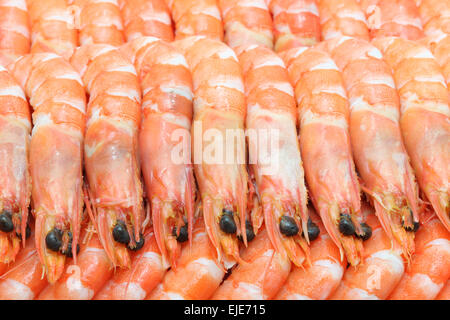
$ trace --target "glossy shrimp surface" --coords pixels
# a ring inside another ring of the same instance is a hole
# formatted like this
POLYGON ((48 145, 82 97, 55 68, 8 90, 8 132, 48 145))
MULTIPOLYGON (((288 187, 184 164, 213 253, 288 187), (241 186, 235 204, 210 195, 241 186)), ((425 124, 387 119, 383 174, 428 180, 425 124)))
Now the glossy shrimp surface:
POLYGON ((421 189, 431 203, 434 210, 446 228, 450 231, 450 152, 450 121, 449 96, 447 87, 439 66, 429 50, 419 43, 398 38, 385 38, 375 41, 375 45, 384 53, 385 59, 393 71, 396 85, 400 97, 401 109, 401 115, 400 122, 405 145, 408 152, 421 189))
POLYGON ((10 263, 14 260, 21 246, 21 240, 25 242, 28 227, 27 222, 31 191, 31 181, 29 171, 29 156, 31 125, 29 107, 24 93, 12 76, 7 70, 0 66, 0 183, 2 187, 0 193, 0 263, 10 263))
POLYGON ((420 15, 423 26, 424 32, 426 36, 438 36, 438 34, 450 34, 450 4, 448 1, 432 0, 414 0, 419 10, 420 15))
POLYGON ((214 40, 223 40, 223 27, 221 14, 218 5, 217 0, 166 0, 172 15, 172 18, 175 23, 175 35, 177 40, 196 35, 202 35, 214 40))
POLYGON ((130 263, 129 250, 138 250, 143 246, 142 238, 144 216, 143 201, 143 189, 140 177, 140 168, 138 156, 138 129, 141 117, 141 92, 135 68, 117 49, 109 45, 97 44, 91 44, 80 47, 71 58, 71 63, 81 75, 89 96, 89 100, 84 151, 85 168, 88 182, 88 192, 93 211, 93 220, 102 243, 108 256, 111 260, 114 266, 128 267, 130 263))
POLYGON ((144 94, 142 108, 143 115, 139 135, 140 155, 147 195, 152 211, 152 215, 155 237, 162 254, 165 263, 176 267, 176 262, 180 254, 181 242, 187 240, 192 234, 192 225, 194 213, 195 189, 195 183, 191 159, 190 136, 193 108, 192 78, 186 61, 183 55, 171 45, 152 37, 144 37, 132 41, 122 48, 123 52, 135 65, 138 72, 144 94), (180 238, 180 232, 184 234, 180 238))
POLYGON ((404 146, 399 120, 400 116, 399 98, 390 68, 384 61, 380 51, 368 42, 358 39, 344 37, 328 42, 328 49, 342 72, 350 102, 350 130, 353 152, 356 166, 361 177, 363 190, 370 196, 373 201, 376 213, 384 229, 391 238, 396 240, 401 246, 406 258, 414 252, 414 224, 418 224, 418 189, 408 155, 404 146))
POLYGON ((40 53, 25 56, 16 61, 11 67, 12 73, 24 90, 33 108, 33 121, 34 125, 30 145, 30 170, 32 181, 32 194, 34 215, 36 220, 35 237, 37 251, 50 283, 54 283, 61 275, 64 269, 65 256, 72 254, 76 259, 76 252, 80 231, 81 216, 83 207, 82 180, 82 150, 84 137, 86 96, 81 80, 77 72, 62 58, 52 53, 40 53))
POLYGON ((264 0, 220 0, 219 3, 224 23, 225 35, 224 41, 232 48, 246 44, 255 44, 267 46, 269 48, 273 48, 273 22, 268 8, 264 0))
POLYGON ((314 213, 310 213, 310 217, 320 230, 320 234, 318 238, 311 243, 310 252, 311 265, 300 268, 298 267, 293 267, 285 283, 278 293, 275 297, 276 300, 323 300, 328 298, 336 289, 340 283, 345 270, 346 263, 345 259, 341 260, 339 248, 335 244, 326 231, 318 215, 314 213))
POLYGON ((19 0, 15 1, 7 0, 0 0, 0 7, 0 65, 6 66, 20 56, 29 52, 30 48, 30 39, 31 35, 29 21, 27 6, 25 0, 19 0))
POLYGON ((294 85, 299 114, 300 144, 305 170, 306 180, 308 184, 312 201, 324 224, 325 228, 340 250, 342 260, 344 252, 349 263, 356 266, 360 261, 362 249, 362 241, 359 237, 364 233, 361 228, 360 203, 360 191, 352 156, 349 131, 349 106, 341 75, 337 67, 326 52, 313 48, 302 47, 287 51, 282 57, 288 67, 291 81, 294 85))
POLYGON ((263 211, 267 234, 277 252, 281 254, 287 254, 291 261, 298 266, 302 265, 305 260, 308 250, 308 241, 302 234, 302 230, 306 230, 308 218, 307 203, 307 194, 301 156, 297 134, 297 113, 293 87, 289 81, 289 76, 282 60, 271 50, 262 46, 249 45, 236 48, 243 72, 245 88, 247 99, 247 110, 246 127, 249 138, 249 153, 250 165, 255 178, 263 211), (268 146, 263 144, 270 140, 270 158, 267 154, 268 146), (263 141, 263 136, 267 136, 267 141, 263 141), (289 227, 295 229, 290 233, 289 227))
POLYGON ((194 123, 192 131, 194 168, 203 204, 202 210, 206 228, 211 241, 217 252, 219 261, 233 263, 239 260, 238 236, 242 236, 243 242, 247 242, 245 219, 247 212, 247 201, 248 179, 245 162, 244 122, 246 114, 246 109, 243 80, 240 65, 234 52, 223 43, 203 37, 191 37, 176 42, 177 47, 181 49, 184 54, 192 72, 194 91, 194 123))
POLYGON ((173 41, 174 37, 174 33, 172 23, 170 12, 166 3, 164 0, 119 0, 124 27, 124 31, 127 42, 128 41, 145 36, 150 36, 158 38, 165 41, 173 41))

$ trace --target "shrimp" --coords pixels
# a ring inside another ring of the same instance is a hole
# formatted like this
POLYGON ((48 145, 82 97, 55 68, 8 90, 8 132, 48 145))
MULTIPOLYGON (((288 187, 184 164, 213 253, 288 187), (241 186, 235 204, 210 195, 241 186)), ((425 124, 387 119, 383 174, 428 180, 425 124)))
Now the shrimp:
POLYGON ((25 240, 30 231, 27 222, 31 191, 31 181, 29 173, 29 152, 31 125, 29 107, 24 93, 20 87, 6 69, 0 66, 0 183, 2 187, 0 193, 0 263, 8 264, 14 260, 20 248, 20 241, 25 246, 25 240))
POLYGON ((268 8, 264 0, 220 0, 219 2, 224 22, 225 36, 225 41, 230 47, 234 48, 240 45, 247 44, 253 44, 264 45, 271 49, 273 48, 273 22, 268 8))
POLYGON ((416 4, 419 9, 421 20, 423 25, 424 33, 428 36, 437 36, 440 34, 450 34, 450 4, 448 1, 436 0, 415 0, 416 4))
POLYGON ((218 263, 215 255, 216 250, 209 239, 205 229, 205 224, 202 217, 199 216, 194 227, 191 248, 188 244, 184 244, 177 268, 169 270, 166 274, 163 280, 145 300, 202 300, 209 299, 219 286, 225 274, 224 270, 218 263))
POLYGON ((333 61, 326 52, 315 48, 302 47, 297 49, 292 49, 281 55, 287 65, 291 81, 295 88, 295 93, 298 105, 301 153, 303 158, 306 178, 311 194, 312 201, 324 224, 325 228, 339 249, 342 261, 345 252, 348 262, 355 266, 360 262, 363 246, 361 238, 365 238, 365 233, 362 229, 360 210, 360 189, 352 157, 349 129, 349 111, 348 102, 341 75, 333 61))
MULTIPOLYGON (((82 245, 76 264, 66 265, 65 271, 63 275, 55 284, 47 286, 38 296, 38 300, 90 300, 103 286, 113 274, 113 269, 111 263, 102 247, 97 234, 91 234, 85 233, 86 243, 82 245)), ((88 229, 93 229, 93 227, 88 226, 88 229)))
POLYGON ((321 32, 322 30, 322 39, 327 40, 341 36, 349 36, 366 40, 369 40, 369 32, 367 20, 362 10, 356 0, 318 0, 318 6, 320 14, 321 32))
POLYGON ((215 40, 223 41, 223 29, 222 18, 216 0, 166 0, 172 15, 172 18, 175 23, 175 35, 177 40, 196 35, 202 35, 215 40))
POLYGON ((108 44, 114 46, 119 46, 124 43, 123 25, 118 0, 73 0, 72 8, 74 8, 75 15, 79 32, 79 40, 81 45, 88 44, 108 44))
POLYGON ((191 69, 194 86, 194 124, 192 129, 194 168, 201 196, 203 215, 207 232, 213 245, 217 251, 217 259, 227 267, 240 260, 239 256, 238 237, 242 237, 243 243, 247 244, 246 226, 248 179, 245 160, 246 147, 244 135, 244 122, 246 114, 246 108, 244 92, 244 86, 239 62, 233 50, 217 40, 212 40, 202 36, 197 36, 184 39, 176 42, 177 47, 182 50, 191 69))
POLYGON ((444 287, 439 293, 435 300, 450 300, 450 280, 447 280, 447 281, 444 287))
POLYGON ((275 297, 274 300, 323 300, 328 298, 335 290, 341 281, 346 265, 346 259, 341 260, 339 249, 327 233, 318 215, 314 213, 310 213, 311 220, 316 224, 320 231, 318 238, 311 243, 310 251, 311 265, 303 268, 295 267, 292 270, 283 286, 275 297))
POLYGON ((375 45, 383 52, 385 60, 393 71, 396 84, 400 98, 401 108, 401 114, 400 123, 405 144, 418 180, 419 186, 430 202, 434 210, 446 228, 450 231, 450 152, 450 114, 448 89, 436 60, 428 49, 416 42, 398 38, 387 38, 374 41, 375 45))
POLYGON ((330 298, 332 300, 372 300, 385 299, 399 283, 405 270, 403 261, 401 248, 394 242, 394 247, 391 240, 386 234, 382 228, 379 221, 373 213, 373 209, 367 205, 363 205, 363 212, 367 217, 366 221, 372 229, 372 236, 365 244, 364 259, 361 264, 355 267, 351 267, 347 269, 341 282, 337 289, 330 298))
POLYGON ((421 219, 422 224, 417 233, 416 240, 416 252, 412 259, 411 266, 404 274, 398 285, 388 298, 391 300, 430 300, 435 299, 450 277, 450 234, 432 212, 430 216, 421 219))
POLYGON ((33 127, 30 145, 30 169, 32 184, 33 211, 36 220, 35 229, 36 248, 45 271, 49 282, 54 283, 61 275, 64 270, 65 256, 72 254, 76 258, 83 205, 82 181, 82 148, 84 138, 86 95, 78 74, 63 58, 52 53, 39 53, 24 56, 11 65, 11 73, 23 88, 33 108, 33 127))
POLYGON ((145 36, 151 36, 159 38, 166 41, 173 41, 174 35, 170 13, 166 3, 164 0, 119 0, 120 7, 123 20, 125 37, 128 41, 145 36))
POLYGON ((449 55, 450 49, 450 33, 445 35, 439 34, 439 37, 430 36, 424 40, 424 45, 426 45, 433 54, 441 68, 441 71, 445 79, 448 89, 450 85, 450 53, 449 55))
POLYGON ((275 43, 274 48, 276 52, 280 52, 284 50, 301 46, 311 46, 320 41, 320 22, 318 9, 315 0, 274 0, 266 1, 273 16, 275 43))
POLYGON ((373 201, 376 213, 385 231, 389 237, 400 244, 407 259, 414 251, 414 225, 419 222, 418 209, 418 188, 406 149, 404 145, 399 120, 399 100, 391 71, 379 50, 365 40, 344 37, 327 42, 328 49, 342 73, 350 101, 350 132, 355 163, 361 177, 363 190, 373 201))
POLYGON ((138 129, 141 117, 140 107, 141 99, 141 91, 134 66, 125 59, 117 48, 103 44, 92 44, 83 46, 76 50, 70 61, 75 68, 80 73, 89 96, 89 100, 84 149, 85 170, 87 175, 90 203, 93 207, 92 218, 101 242, 107 254, 114 266, 127 267, 131 264, 128 250, 138 250, 144 245, 143 230, 144 213, 143 204, 143 189, 140 177, 140 166, 138 158, 138 129))
POLYGON ((307 257, 308 251, 308 237, 302 235, 302 231, 307 229, 308 214, 307 207, 307 193, 302 162, 297 134, 297 113, 293 87, 289 81, 289 75, 282 60, 271 50, 262 46, 248 45, 236 48, 245 80, 245 88, 247 99, 247 111, 246 126, 249 144, 249 162, 255 177, 268 236, 277 252, 283 256, 287 254, 291 261, 297 266, 301 266, 307 257), (270 144, 270 152, 268 147, 264 143, 270 144), (267 152, 271 154, 269 159, 267 152), (265 140, 262 135, 267 136, 265 140))
POLYGON ((132 41, 121 49, 125 56, 134 63, 138 72, 144 94, 143 101, 143 116, 139 133, 140 156, 148 200, 151 205, 154 231, 156 240, 163 256, 164 263, 175 267, 180 253, 181 246, 180 242, 185 241, 192 235, 192 224, 194 215, 195 189, 195 183, 191 159, 190 140, 190 135, 193 107, 192 78, 186 61, 183 55, 170 44, 151 37, 144 37, 132 41), (180 142, 182 147, 179 151, 180 142))
POLYGON ((7 0, 0 0, 0 65, 5 66, 12 62, 19 57, 26 54, 30 51, 30 30, 26 0, 20 0, 15 1, 7 0))
POLYGON ((32 34, 31 38, 32 42, 31 49, 31 53, 52 52, 62 56, 67 60, 71 57, 75 48, 78 44, 78 34, 72 9, 68 4, 68 0, 26 0, 27 2, 32 34))
POLYGON ((145 244, 141 252, 134 255, 132 259, 132 264, 130 269, 122 269, 117 271, 114 275, 103 287, 94 298, 96 300, 120 300, 124 299, 131 300, 142 300, 162 281, 166 271, 161 255, 158 249, 157 243, 153 232, 148 232, 146 236, 145 244))
MULTIPOLYGON (((42 277, 42 271, 41 262, 37 253, 34 241, 27 241, 26 246, 18 254, 15 262, 11 264, 8 270, 4 274, 0 276, 0 300, 33 300, 45 288, 48 283, 45 277, 42 277)), ((34 236, 34 230, 30 233, 34 236)))
POLYGON ((412 40, 416 40, 421 38, 424 36, 423 29, 419 14, 419 10, 413 0, 360 0, 360 5, 364 12, 368 22, 371 38, 381 38, 391 36, 396 36, 412 40))

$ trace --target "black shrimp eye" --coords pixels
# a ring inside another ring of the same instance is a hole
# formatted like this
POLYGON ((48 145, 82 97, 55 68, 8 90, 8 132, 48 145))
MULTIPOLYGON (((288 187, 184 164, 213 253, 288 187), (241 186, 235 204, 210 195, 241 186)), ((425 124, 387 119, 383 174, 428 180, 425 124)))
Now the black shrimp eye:
POLYGON ((219 223, 220 229, 224 232, 228 234, 235 234, 237 230, 237 229, 233 216, 232 212, 224 209, 223 211, 224 213, 221 217, 219 223))
MULTIPOLYGON (((126 246, 132 251, 137 251, 141 249, 144 245, 145 244, 145 240, 142 233, 140 235, 140 240, 138 241, 136 241, 136 246, 134 247, 129 246, 131 245, 126 246)), ((133 236, 134 238, 134 234, 133 232, 133 236)))
POLYGON ((180 228, 180 231, 178 237, 177 234, 177 228, 175 227, 172 232, 173 236, 175 236, 177 241, 181 243, 187 241, 188 239, 188 225, 186 224, 180 228))
POLYGON ((62 231, 56 228, 55 228, 49 232, 46 237, 45 240, 47 248, 53 251, 58 252, 62 244, 62 235, 63 235, 62 231))
POLYGON ((280 232, 286 236, 294 236, 298 234, 299 230, 299 229, 293 217, 288 216, 282 216, 279 227, 280 227, 280 232))
POLYGON ((414 225, 413 232, 417 232, 420 226, 420 223, 418 222, 414 222, 414 225))
POLYGON ((14 230, 14 225, 12 221, 12 217, 10 212, 5 211, 1 214, 0 215, 0 230, 4 232, 10 232, 14 230))
MULTIPOLYGON (((252 241, 255 237, 255 235, 253 227, 250 221, 246 220, 246 230, 247 242, 248 242, 252 241)), ((238 237, 238 239, 242 242, 243 242, 243 238, 240 234, 238 237)))
MULTIPOLYGON (((61 253, 65 255, 69 258, 72 258, 73 257, 72 248, 72 242, 71 240, 68 244, 66 251, 64 251, 61 253)), ((80 246, 78 243, 77 245, 77 254, 78 254, 80 250, 80 246)))
POLYGON ((308 237, 310 241, 313 241, 319 237, 320 231, 319 227, 310 219, 308 219, 307 227, 308 231, 308 237))
POLYGON ((124 222, 120 220, 118 220, 117 223, 113 229, 112 233, 115 241, 124 244, 128 244, 130 241, 130 237, 128 231, 124 222))
POLYGON ((369 225, 365 223, 362 223, 360 224, 363 232, 363 235, 359 235, 357 234, 356 236, 364 241, 368 240, 372 235, 372 229, 369 225))
POLYGON ((342 234, 347 236, 354 235, 355 233, 355 227, 351 219, 350 215, 346 214, 341 214, 340 217, 339 226, 339 230, 342 234))

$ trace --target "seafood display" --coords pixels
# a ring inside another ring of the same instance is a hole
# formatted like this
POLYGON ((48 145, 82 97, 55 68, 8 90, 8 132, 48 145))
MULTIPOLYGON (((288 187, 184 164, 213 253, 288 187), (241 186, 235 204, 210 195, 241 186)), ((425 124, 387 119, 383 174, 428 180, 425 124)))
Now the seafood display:
POLYGON ((435 0, 0 0, 0 300, 450 300, 450 1, 435 0))

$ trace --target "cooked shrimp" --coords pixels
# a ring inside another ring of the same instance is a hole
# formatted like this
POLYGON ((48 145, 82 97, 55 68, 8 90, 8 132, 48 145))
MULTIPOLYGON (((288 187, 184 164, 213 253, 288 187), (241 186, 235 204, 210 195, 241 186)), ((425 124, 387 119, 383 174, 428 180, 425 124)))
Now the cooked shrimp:
POLYGON ((414 229, 419 220, 418 211, 418 189, 408 155, 404 146, 399 120, 399 100, 392 74, 388 65, 384 62, 380 51, 365 40, 343 37, 328 42, 327 47, 342 73, 350 101, 350 132, 355 163, 362 180, 362 188, 370 197, 373 202, 378 217, 385 231, 391 239, 395 239, 401 246, 407 259, 414 251, 414 229))
POLYGON ((219 2, 224 22, 225 36, 225 41, 229 46, 233 48, 240 45, 251 44, 265 45, 269 48, 273 48, 273 22, 268 8, 264 0, 220 0, 219 2))
POLYGON ((135 67, 123 57, 118 49, 108 45, 100 44, 90 44, 78 48, 71 59, 71 63, 81 75, 89 96, 89 100, 84 151, 85 170, 87 175, 90 202, 93 207, 93 215, 92 219, 99 234, 99 238, 114 266, 127 267, 131 264, 128 250, 138 250, 144 245, 143 230, 144 213, 143 204, 143 190, 140 178, 140 167, 138 157, 138 129, 141 117, 140 107, 141 99, 141 93, 135 67))
POLYGON ((119 0, 120 7, 124 26, 124 31, 127 41, 130 41, 137 38, 145 36, 151 36, 159 38, 166 41, 173 41, 174 37, 171 16, 167 5, 164 0, 119 0))
POLYGON ((438 34, 450 34, 450 1, 434 0, 415 0, 416 4, 419 9, 421 20, 423 25, 424 31, 427 36, 438 36, 438 34))
POLYGON ((444 35, 440 34, 436 37, 433 35, 425 39, 424 38, 424 43, 430 50, 433 54, 441 68, 441 71, 445 79, 448 89, 450 85, 450 53, 449 55, 450 49, 450 33, 444 35))
POLYGON ((363 260, 361 264, 355 267, 348 267, 340 284, 330 299, 335 300, 372 300, 385 299, 398 284, 403 275, 405 269, 402 257, 402 250, 395 242, 393 243, 383 230, 377 217, 373 214, 373 210, 366 205, 363 210, 367 217, 366 222, 372 229, 372 237, 365 243, 363 260))
POLYGON ((33 108, 33 121, 34 125, 30 145, 30 168, 32 183, 33 210, 36 219, 35 234, 36 248, 50 283, 54 283, 61 275, 64 269, 65 256, 71 254, 76 258, 83 204, 82 182, 82 149, 84 136, 86 99, 85 92, 78 74, 64 59, 52 53, 40 53, 25 56, 16 61, 11 67, 12 73, 21 85, 29 99, 30 103, 33 108))
POLYGON ((140 129, 139 141, 141 162, 148 200, 151 205, 154 231, 156 240, 160 249, 165 263, 175 267, 181 248, 181 242, 186 241, 192 234, 192 225, 194 213, 195 189, 195 183, 191 161, 190 136, 192 117, 192 78, 186 61, 183 55, 170 44, 151 37, 144 37, 132 41, 121 49, 136 66, 144 94, 143 103, 143 116, 140 129), (181 140, 182 150, 178 149, 181 140))
POLYGON ((175 30, 176 39, 183 39, 183 38, 195 35, 202 35, 215 40, 223 40, 223 28, 221 14, 216 0, 166 0, 172 15, 172 18, 175 23, 175 30))
POLYGON ((311 266, 306 266, 302 268, 294 266, 285 283, 274 299, 279 300, 323 300, 328 298, 335 290, 341 281, 346 265, 346 259, 341 260, 339 249, 327 233, 319 217, 314 213, 310 213, 311 219, 320 230, 320 234, 316 240, 312 241, 310 251, 311 266))
POLYGON ((388 298, 391 300, 430 300, 435 299, 450 277, 450 235, 434 214, 430 217, 422 218, 423 223, 417 233, 416 240, 416 252, 412 259, 410 268, 406 271, 399 284, 388 298))
POLYGON ((8 264, 12 262, 20 249, 21 241, 25 246, 25 240, 30 231, 27 222, 31 191, 31 181, 29 173, 29 150, 31 126, 29 107, 23 91, 6 69, 0 66, 0 183, 2 187, 0 193, 0 263, 8 264))
POLYGON ((277 252, 282 255, 286 254, 295 265, 301 266, 307 257, 308 249, 308 237, 302 236, 302 231, 307 229, 308 214, 307 207, 307 195, 304 174, 297 133, 297 111, 293 88, 289 81, 289 75, 282 60, 271 50, 262 46, 248 45, 236 48, 243 72, 245 89, 247 98, 247 111, 246 126, 249 144, 249 162, 255 177, 257 188, 262 206, 266 228, 268 236, 277 252))
POLYGON ((341 36, 349 36, 362 39, 369 40, 369 31, 367 21, 365 16, 357 1, 358 0, 318 0, 318 6, 320 14, 320 19, 322 35, 323 40, 327 40, 341 36))
POLYGON ((450 300, 450 280, 447 280, 447 281, 444 287, 440 292, 436 298, 435 300, 450 300))
POLYGON ((223 268, 218 264, 216 256, 216 250, 209 239, 207 235, 203 218, 200 216, 197 220, 194 227, 192 242, 192 247, 185 243, 176 269, 172 269, 166 273, 162 283, 158 285, 154 291, 145 299, 149 300, 202 300, 209 299, 219 286, 225 274, 223 268))
POLYGON ((79 41, 81 45, 88 44, 108 44, 114 46, 119 46, 124 43, 123 25, 118 0, 72 0, 73 4, 72 6, 76 20, 77 26, 79 30, 79 41))
POLYGON ((349 111, 348 102, 341 75, 331 58, 323 51, 313 48, 302 47, 285 52, 282 56, 287 65, 291 80, 294 85, 298 108, 299 118, 301 154, 304 162, 305 174, 311 195, 312 201, 324 224, 325 228, 341 252, 341 261, 345 252, 349 264, 355 265, 359 263, 363 246, 361 238, 366 234, 361 228, 360 201, 360 191, 351 152, 349 129, 349 111))
POLYGON ((239 260, 238 236, 242 237, 243 242, 247 244, 246 226, 248 178, 245 162, 245 154, 244 123, 246 111, 244 88, 240 65, 234 52, 226 45, 216 40, 212 40, 205 37, 191 37, 175 42, 184 54, 192 72, 194 87, 194 121, 193 130, 194 168, 203 204, 203 215, 207 232, 213 245, 217 251, 219 263, 228 262, 232 264, 239 260))
POLYGON ((318 9, 315 0, 274 0, 266 1, 273 16, 275 43, 274 47, 277 52, 301 46, 311 46, 320 41, 320 22, 318 9))
POLYGON ((423 29, 419 14, 419 10, 413 0, 360 0, 360 4, 366 16, 369 26, 371 38, 381 38, 391 36, 396 36, 412 40, 416 40, 421 38, 424 36, 423 29))
POLYGON ((77 260, 77 264, 66 265, 65 271, 63 275, 55 284, 47 286, 40 294, 38 300, 90 300, 103 286, 113 274, 113 269, 111 263, 98 238, 97 234, 86 234, 86 243, 83 243, 77 260))
POLYGON ((26 2, 25 0, 18 0, 14 1, 8 0, 0 0, 0 65, 6 66, 17 58, 29 52, 30 48, 30 28, 28 18, 28 12, 26 2))
POLYGON ((143 300, 162 280, 167 268, 163 265, 163 261, 156 242, 153 232, 148 232, 145 237, 146 238, 144 247, 140 252, 135 254, 132 258, 132 264, 130 269, 119 269, 114 275, 103 287, 100 291, 94 298, 96 300, 143 300))
POLYGON ((450 116, 448 88, 438 65, 430 51, 423 46, 415 42, 398 38, 387 38, 378 40, 373 43, 384 53, 384 58, 394 73, 394 77, 400 98, 401 108, 401 117, 400 121, 404 141, 421 188, 430 202, 437 215, 448 230, 450 230, 450 152, 450 116))
POLYGON ((69 59, 78 43, 78 32, 76 26, 72 8, 68 4, 68 0, 27 0, 29 16, 32 28, 32 42, 31 53, 46 52, 51 52, 56 53, 67 59, 69 59))

